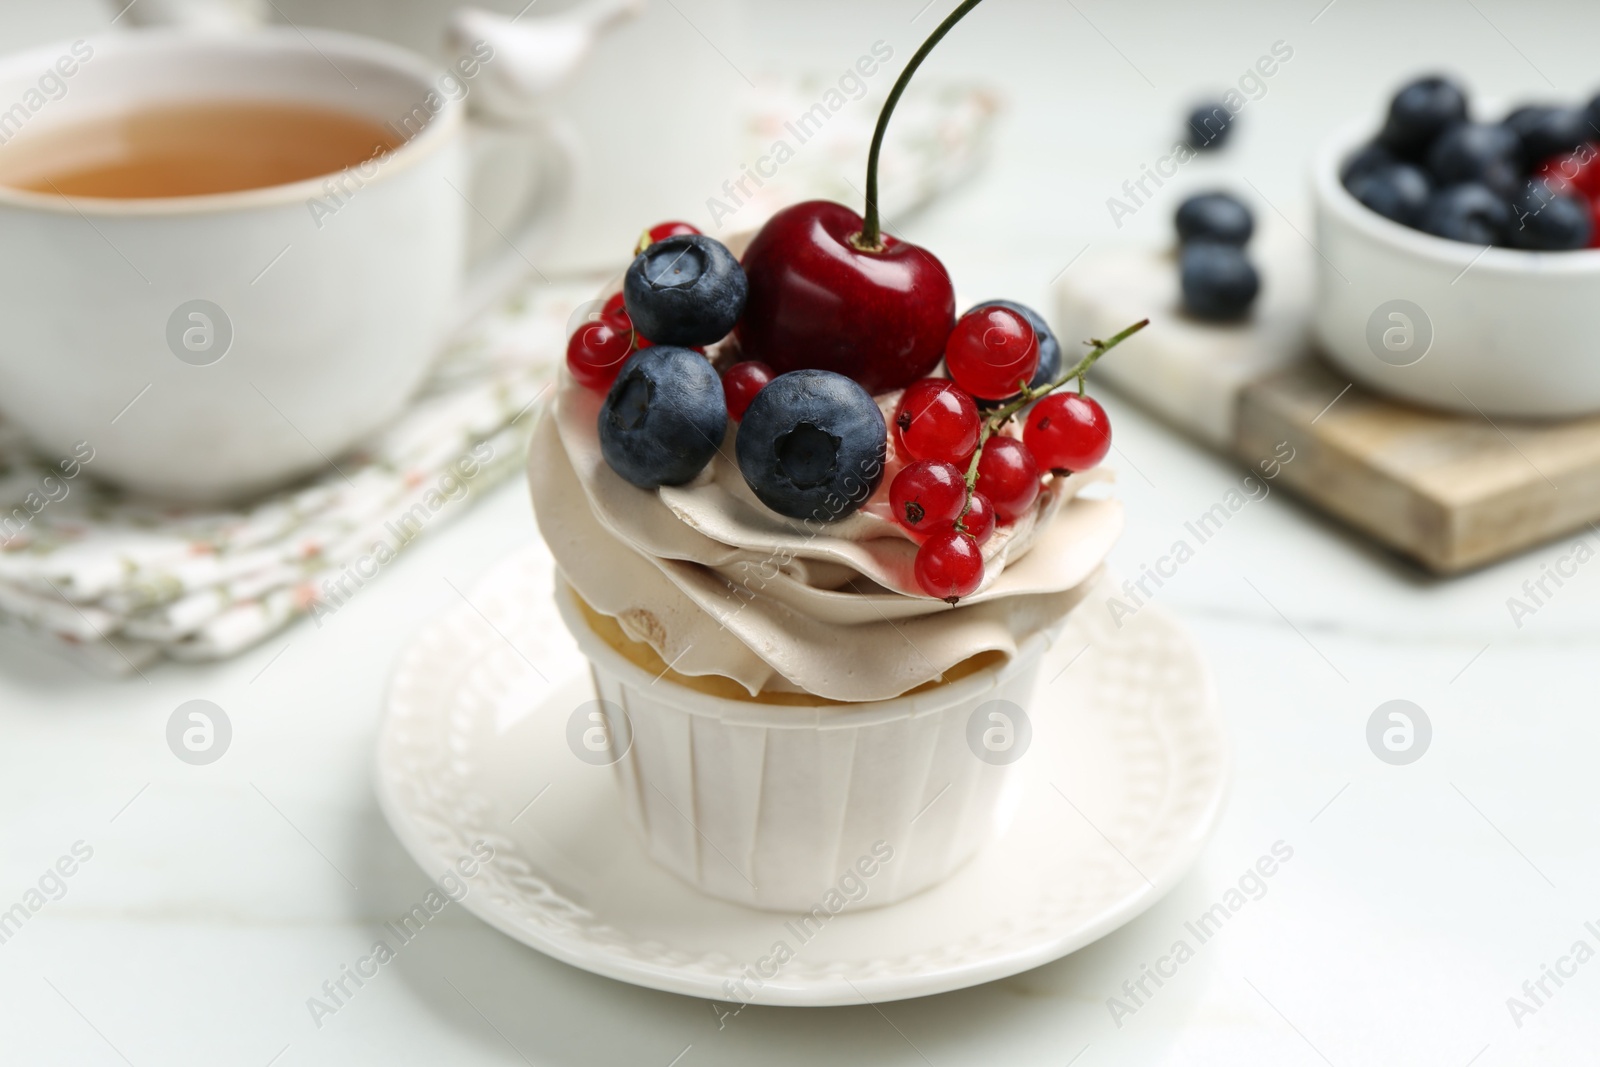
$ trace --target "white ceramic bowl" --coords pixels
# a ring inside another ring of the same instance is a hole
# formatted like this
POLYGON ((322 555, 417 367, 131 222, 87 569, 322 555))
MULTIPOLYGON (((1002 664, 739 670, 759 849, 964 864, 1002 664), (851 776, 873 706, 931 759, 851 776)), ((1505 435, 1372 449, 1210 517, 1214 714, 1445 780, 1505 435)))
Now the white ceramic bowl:
POLYGON ((1364 120, 1327 139, 1313 162, 1317 267, 1314 327, 1323 352, 1332 363, 1371 389, 1420 404, 1496 417, 1553 418, 1600 412, 1600 361, 1594 350, 1600 334, 1600 250, 1533 252, 1450 241, 1397 224, 1363 206, 1345 190, 1338 175, 1342 165, 1376 130, 1374 122, 1364 120))
MULTIPOLYGON (((1015 762, 980 759, 971 741, 975 714, 987 725, 994 710, 1030 706, 1046 635, 1036 635, 1010 660, 926 691, 883 701, 815 707, 764 704, 712 696, 646 672, 593 632, 564 582, 557 580, 556 599, 565 622, 590 661, 598 700, 625 711, 632 739, 611 730, 606 743, 627 749, 614 763, 628 819, 653 860, 705 894, 748 906, 809 913, 840 887, 871 876, 871 891, 852 906, 865 909, 893 903, 942 881, 1004 830, 1014 812, 1018 785, 1015 762)), ((1012 744, 1026 727, 1010 721, 1012 744)))

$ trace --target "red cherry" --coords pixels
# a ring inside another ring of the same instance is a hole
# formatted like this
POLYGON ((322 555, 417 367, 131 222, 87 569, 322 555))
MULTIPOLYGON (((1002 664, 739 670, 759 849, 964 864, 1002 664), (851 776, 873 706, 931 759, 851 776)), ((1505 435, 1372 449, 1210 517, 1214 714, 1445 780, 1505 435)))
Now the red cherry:
POLYGON ((728 414, 735 421, 741 420, 751 401, 776 375, 766 364, 755 361, 743 361, 732 365, 722 376, 722 382, 728 414))
POLYGON ((744 355, 770 364, 779 374, 802 368, 828 369, 852 378, 873 394, 903 387, 931 372, 941 359, 954 318, 954 290, 945 268, 933 255, 918 246, 884 235, 882 251, 862 251, 849 242, 864 226, 860 216, 842 204, 811 200, 780 211, 762 227, 746 250, 742 262, 748 281, 748 299, 737 332, 744 355))
POLYGON ((949 528, 931 536, 918 550, 914 564, 914 573, 919 586, 927 595, 944 600, 953 605, 961 598, 969 595, 977 589, 983 577, 983 561, 978 545, 968 534, 949 528))
POLYGON ((890 484, 891 513, 897 523, 919 541, 936 531, 949 528, 958 517, 965 503, 966 491, 963 472, 951 463, 935 460, 920 460, 903 468, 890 484))
POLYGON ((950 461, 964 467, 977 447, 981 430, 980 417, 974 399, 958 386, 946 379, 921 379, 907 387, 896 409, 894 424, 900 449, 908 458, 950 461))
POLYGON ((948 339, 945 351, 946 366, 950 376, 973 396, 988 400, 999 400, 1016 395, 1033 377, 1037 369, 1039 356, 1038 339, 1031 325, 1019 314, 1006 307, 989 306, 971 310, 957 322, 948 339))
POLYGON ((567 366, 572 375, 581 385, 598 392, 608 391, 632 351, 632 331, 617 329, 611 322, 602 321, 583 325, 570 337, 567 349, 567 366))
POLYGON ((1028 415, 1024 431, 1024 442, 1040 468, 1057 472, 1086 470, 1099 464, 1111 447, 1111 427, 1104 409, 1092 398, 1067 392, 1050 394, 1035 403, 1028 415))
POLYGON ((985 494, 976 491, 971 495, 970 504, 966 515, 961 517, 960 521, 966 532, 980 546, 984 545, 993 534, 996 524, 996 513, 994 507, 985 494))
POLYGON ((985 444, 978 465, 977 489, 991 501, 1001 521, 1011 522, 1025 514, 1032 508, 1040 490, 1040 474, 1034 456, 1022 442, 1007 436, 993 436, 985 444))
POLYGON ((658 224, 644 231, 641 235, 635 249, 635 255, 641 253, 654 243, 672 236, 698 234, 702 232, 689 223, 680 221, 666 221, 658 224))
POLYGON ((1593 248, 1600 247, 1600 197, 1587 201, 1591 220, 1591 237, 1588 247, 1593 248))

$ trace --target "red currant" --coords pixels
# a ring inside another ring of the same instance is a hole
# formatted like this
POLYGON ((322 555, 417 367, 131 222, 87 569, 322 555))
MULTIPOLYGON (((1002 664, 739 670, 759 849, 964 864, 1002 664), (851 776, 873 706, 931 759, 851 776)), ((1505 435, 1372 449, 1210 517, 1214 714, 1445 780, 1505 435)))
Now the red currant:
POLYGON ((680 221, 667 221, 656 225, 644 231, 641 235, 635 249, 635 255, 643 252, 651 245, 672 236, 698 234, 702 232, 689 223, 680 221))
POLYGON ((908 459, 941 460, 966 465, 977 446, 981 428, 980 417, 975 403, 971 396, 951 381, 943 379, 922 379, 908 386, 899 402, 894 421, 901 450, 908 459))
POLYGON ((631 330, 631 320, 625 308, 623 294, 619 292, 608 298, 603 307, 600 315, 600 319, 625 329, 631 330))
POLYGON ((1111 446, 1111 427, 1104 409, 1094 399, 1071 392, 1051 394, 1037 401, 1029 412, 1024 430, 1024 443, 1040 468, 1057 472, 1086 470, 1100 464, 1111 446))
POLYGON ((1537 176, 1543 178, 1557 190, 1573 192, 1587 198, 1600 194, 1600 146, 1587 143, 1572 153, 1551 158, 1537 169, 1537 176))
POLYGON ((583 325, 570 337, 567 349, 567 366, 573 376, 581 385, 598 392, 608 391, 632 351, 632 335, 630 330, 620 330, 612 322, 602 321, 583 325))
POLYGON ((971 496, 967 513, 959 520, 965 531, 980 546, 984 545, 993 534, 996 524, 996 512, 993 505, 985 494, 975 491, 971 496))
POLYGON ((1007 436, 993 436, 986 442, 979 460, 977 487, 994 505, 994 509, 1001 521, 1013 522, 1031 509, 1039 493, 1040 477, 1038 466, 1033 455, 1021 441, 1007 436))
POLYGON ((966 489, 963 473, 953 464, 937 460, 920 460, 905 467, 897 474, 890 486, 891 510, 896 522, 919 541, 936 531, 949 528, 958 517, 965 503, 966 489))
POLYGON ((735 421, 741 420, 751 401, 775 376, 774 370, 764 363, 756 361, 744 361, 733 364, 722 376, 722 382, 728 414, 735 421))
POLYGON ((983 575, 983 561, 977 542, 968 534, 952 529, 933 534, 918 550, 914 564, 914 572, 919 586, 927 595, 944 600, 953 605, 961 598, 972 594, 981 583, 983 575))
POLYGON ((945 356, 947 369, 951 377, 970 394, 981 399, 999 400, 1014 396, 1032 379, 1037 370, 1039 357, 1038 339, 1031 325, 1020 314, 1006 307, 989 306, 971 310, 957 322, 946 344, 945 356))

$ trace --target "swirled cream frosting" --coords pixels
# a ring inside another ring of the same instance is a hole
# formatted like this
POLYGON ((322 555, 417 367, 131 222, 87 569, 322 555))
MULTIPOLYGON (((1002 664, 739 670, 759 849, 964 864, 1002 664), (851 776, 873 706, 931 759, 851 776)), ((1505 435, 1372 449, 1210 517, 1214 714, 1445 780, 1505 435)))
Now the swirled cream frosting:
MULTIPOLYGON (((602 457, 596 424, 603 397, 565 378, 542 412, 530 450, 529 478, 537 521, 565 580, 592 609, 616 619, 627 636, 647 644, 679 675, 731 678, 751 694, 796 692, 850 702, 888 699, 940 678, 959 663, 987 651, 1013 657, 1032 636, 1054 628, 1085 594, 1122 527, 1122 511, 1117 501, 1080 495, 1084 488, 1112 477, 1102 469, 1049 479, 1031 513, 998 528, 983 549, 985 576, 979 590, 953 607, 918 591, 912 568, 917 545, 889 516, 888 487, 900 465, 891 433, 888 464, 878 492, 857 512, 831 524, 788 519, 762 506, 745 483, 734 460, 735 422, 710 465, 690 484, 651 491, 635 488, 613 472, 602 457)), ((899 394, 885 394, 878 401, 890 418, 899 394)))

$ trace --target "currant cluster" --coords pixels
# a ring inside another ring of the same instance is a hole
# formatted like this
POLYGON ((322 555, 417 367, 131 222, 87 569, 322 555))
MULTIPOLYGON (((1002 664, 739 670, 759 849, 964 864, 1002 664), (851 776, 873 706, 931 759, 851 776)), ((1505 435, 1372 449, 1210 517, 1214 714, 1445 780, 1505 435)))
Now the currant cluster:
POLYGON ((913 568, 919 586, 926 594, 954 603, 977 590, 985 574, 981 550, 998 525, 1012 523, 1033 508, 1045 477, 1089 469, 1101 463, 1111 445, 1111 426, 1102 406, 1081 392, 1086 371, 1101 354, 1143 326, 1142 322, 1105 342, 1096 342, 1080 363, 1061 374, 1059 343, 1037 314, 1018 304, 997 301, 978 305, 958 320, 946 343, 943 362, 951 378, 924 378, 905 388, 892 421, 898 454, 907 462, 889 485, 892 517, 920 545, 913 568), (1053 362, 1053 373, 1040 377, 1041 353, 1053 362), (1076 379, 1080 391, 1056 392, 1076 379))

